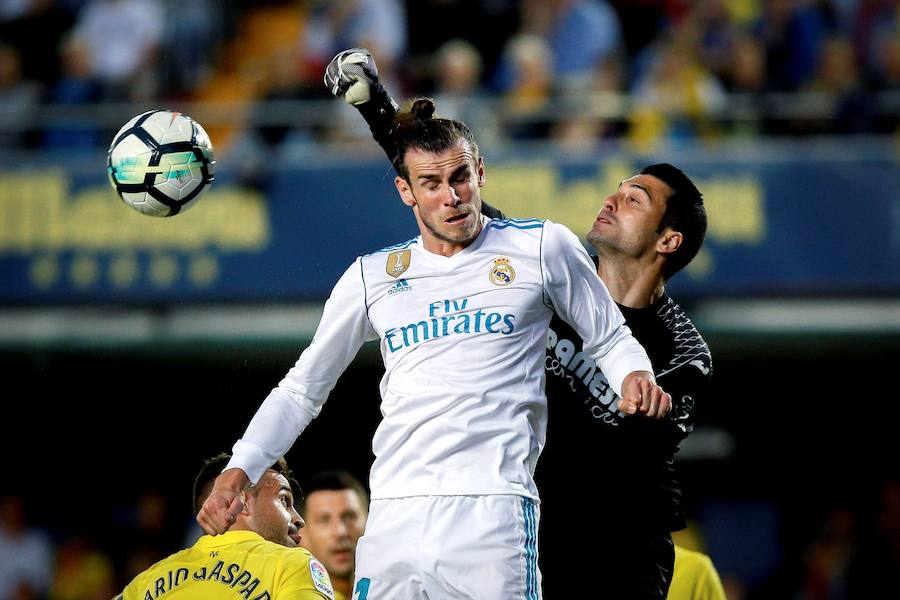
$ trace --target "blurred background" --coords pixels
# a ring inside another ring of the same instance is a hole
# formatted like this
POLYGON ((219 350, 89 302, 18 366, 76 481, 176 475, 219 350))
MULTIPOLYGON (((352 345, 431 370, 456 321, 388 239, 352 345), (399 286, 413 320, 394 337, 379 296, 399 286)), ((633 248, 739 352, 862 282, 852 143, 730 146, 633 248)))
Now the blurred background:
MULTIPOLYGON (((710 223, 705 249, 668 289, 690 314, 712 348, 715 376, 698 428, 678 454, 692 525, 681 542, 710 553, 732 598, 830 599, 893 596, 900 587, 900 484, 896 366, 900 352, 900 6, 897 0, 267 0, 0 0, 0 374, 3 384, 0 501, 0 598, 108 598, 143 568, 194 540, 190 488, 203 458, 230 448, 257 407, 311 339, 327 293, 355 256, 417 235, 413 219, 395 196, 392 171, 355 110, 329 97, 320 77, 335 52, 356 45, 370 48, 394 97, 431 94, 441 115, 464 119, 477 132, 487 164, 486 199, 514 217, 549 217, 583 235, 617 183, 651 162, 670 161, 687 171, 705 194, 710 223), (178 109, 204 124, 216 149, 217 180, 190 212, 169 220, 142 216, 119 201, 105 179, 105 153, 114 133, 131 117, 150 108, 178 109)), ((377 383, 382 371, 376 346, 366 346, 338 385, 325 409, 287 456, 302 482, 323 468, 345 468, 365 480, 371 460, 371 435, 379 419, 377 383)), ((576 462, 539 466, 547 482, 583 494, 592 473, 576 462)), ((619 507, 598 503, 597 514, 580 518, 614 518, 619 507)))

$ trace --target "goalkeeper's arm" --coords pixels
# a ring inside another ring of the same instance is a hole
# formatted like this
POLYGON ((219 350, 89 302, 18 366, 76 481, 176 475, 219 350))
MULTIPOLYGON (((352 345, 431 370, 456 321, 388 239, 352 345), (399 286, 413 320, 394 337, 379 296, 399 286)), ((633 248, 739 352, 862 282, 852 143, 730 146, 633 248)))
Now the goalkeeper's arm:
POLYGON ((341 97, 359 111, 369 126, 375 140, 382 148, 398 173, 398 166, 395 162, 397 149, 389 137, 394 117, 398 109, 397 104, 378 80, 377 66, 369 51, 363 48, 353 48, 338 53, 327 66, 324 77, 325 84, 334 96, 341 97))
MULTIPOLYGON (((398 149, 391 139, 391 130, 398 105, 378 80, 377 66, 369 51, 362 48, 353 48, 341 52, 334 57, 327 67, 324 77, 325 84, 333 95, 340 97, 357 109, 366 121, 375 140, 383 149, 398 175, 400 174, 397 158, 398 149)), ((502 212, 483 201, 482 213, 491 218, 505 218, 502 212)))

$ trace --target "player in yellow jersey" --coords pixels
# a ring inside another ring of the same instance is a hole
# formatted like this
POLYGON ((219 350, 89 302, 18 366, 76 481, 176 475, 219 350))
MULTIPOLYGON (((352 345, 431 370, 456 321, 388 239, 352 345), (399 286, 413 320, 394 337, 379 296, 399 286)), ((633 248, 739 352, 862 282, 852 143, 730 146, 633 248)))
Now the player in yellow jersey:
MULTIPOLYGON (((244 507, 227 533, 213 537, 204 535, 191 547, 171 555, 137 576, 116 600, 279 600, 336 600, 327 571, 305 548, 298 547, 304 522, 294 507, 294 495, 286 462, 282 458, 263 474, 258 483, 242 492, 244 507)), ((194 512, 200 508, 211 490, 213 481, 227 463, 229 455, 220 455, 206 464, 194 483, 194 512)))
POLYGON ((668 600, 726 600, 726 595, 718 573, 711 560, 707 555, 675 545, 674 575, 668 593, 668 600))

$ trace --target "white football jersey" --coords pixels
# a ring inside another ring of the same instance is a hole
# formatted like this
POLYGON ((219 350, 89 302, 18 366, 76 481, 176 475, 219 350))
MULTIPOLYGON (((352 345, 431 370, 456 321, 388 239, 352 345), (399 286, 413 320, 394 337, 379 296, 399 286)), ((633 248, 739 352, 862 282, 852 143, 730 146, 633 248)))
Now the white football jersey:
POLYGON ((385 370, 380 386, 382 419, 373 439, 374 462, 370 477, 372 499, 429 495, 513 494, 538 498, 532 475, 544 442, 547 411, 544 390, 544 359, 549 321, 554 311, 572 325, 585 342, 583 356, 571 360, 597 361, 618 394, 625 375, 636 370, 653 371, 648 356, 633 337, 577 237, 561 225, 541 220, 493 220, 483 217, 483 230, 469 246, 449 258, 425 250, 420 237, 358 258, 334 287, 312 343, 255 414, 243 438, 236 443, 229 467, 241 467, 253 482, 290 447, 296 437, 319 412, 332 387, 366 340, 379 338, 385 370))

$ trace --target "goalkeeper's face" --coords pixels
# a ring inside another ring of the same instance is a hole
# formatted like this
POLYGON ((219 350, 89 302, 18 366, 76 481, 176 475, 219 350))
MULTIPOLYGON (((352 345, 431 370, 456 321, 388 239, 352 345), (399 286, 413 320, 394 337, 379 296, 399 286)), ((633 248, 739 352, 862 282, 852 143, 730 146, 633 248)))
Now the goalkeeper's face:
POLYGON ((403 158, 410 181, 398 176, 394 181, 404 203, 413 208, 426 248, 430 251, 449 256, 461 250, 474 240, 481 229, 481 207, 480 188, 485 184, 483 160, 477 157, 467 141, 461 140, 448 149, 437 153, 430 152, 417 148, 410 148, 403 158))
POLYGON ((267 540, 288 547, 296 547, 301 541, 300 529, 306 524, 295 509, 291 486, 283 475, 272 470, 267 470, 258 483, 248 494, 241 517, 246 519, 245 526, 267 540))
POLYGON ((660 224, 666 209, 668 199, 673 193, 672 189, 663 181, 653 176, 645 174, 638 174, 622 182, 617 190, 605 199, 591 229, 587 234, 587 240, 599 254, 608 256, 613 253, 634 258, 653 257, 666 252, 666 241, 669 236, 669 230, 661 231, 660 224))

